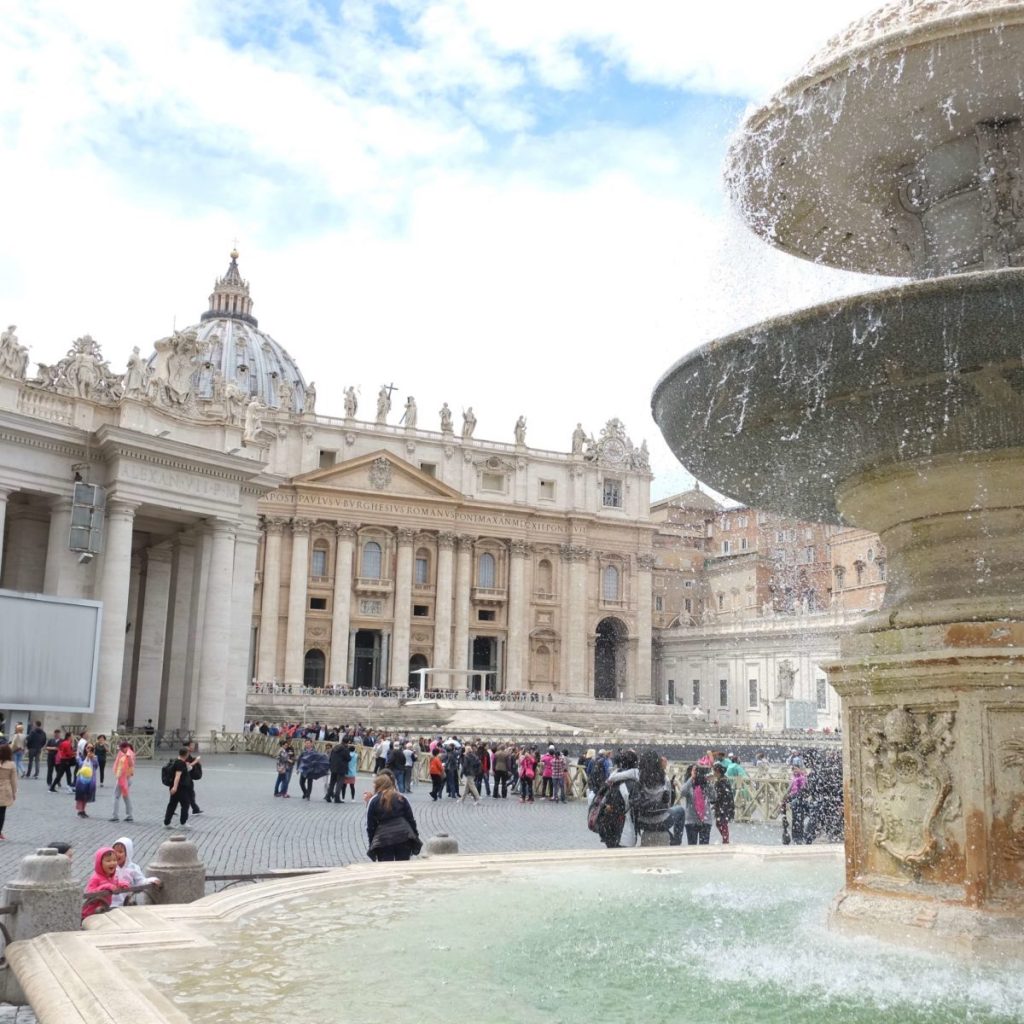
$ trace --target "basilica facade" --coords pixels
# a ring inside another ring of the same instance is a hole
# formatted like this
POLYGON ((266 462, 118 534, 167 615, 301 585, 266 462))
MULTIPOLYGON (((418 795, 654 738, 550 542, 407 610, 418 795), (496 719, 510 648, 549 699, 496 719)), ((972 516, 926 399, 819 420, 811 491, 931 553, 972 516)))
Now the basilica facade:
POLYGON ((509 443, 477 439, 472 407, 456 422, 446 403, 430 430, 411 396, 393 412, 391 389, 381 388, 371 409, 360 409, 357 391, 338 387, 336 415, 324 415, 291 354, 260 328, 234 252, 198 324, 159 340, 148 355, 134 349, 123 372, 112 372, 96 340, 78 338, 63 358, 30 374, 27 353, 12 325, 0 340, 0 589, 102 601, 103 606, 95 710, 85 720, 100 731, 121 724, 201 731, 240 726, 250 684, 404 690, 420 669, 434 669, 433 688, 652 700, 651 666, 653 535, 648 509, 650 477, 646 446, 634 446, 620 421, 611 418, 595 437, 577 426, 568 452, 541 451, 527 445, 525 415, 514 424, 509 443))

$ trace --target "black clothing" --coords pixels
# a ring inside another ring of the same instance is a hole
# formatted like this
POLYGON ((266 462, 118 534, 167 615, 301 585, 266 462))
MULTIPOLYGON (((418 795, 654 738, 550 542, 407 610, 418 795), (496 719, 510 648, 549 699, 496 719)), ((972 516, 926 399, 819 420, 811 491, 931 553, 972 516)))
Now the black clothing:
POLYGON ((409 853, 418 853, 421 845, 415 820, 409 801, 396 792, 392 797, 390 810, 384 807, 380 794, 375 795, 367 805, 366 827, 369 842, 368 855, 373 860, 408 859, 409 853))
POLYGON ((174 762, 173 769, 174 776, 177 780, 177 790, 172 793, 169 788, 169 800, 164 818, 164 824, 169 825, 176 809, 180 809, 180 824, 185 825, 188 819, 190 809, 194 796, 194 787, 189 767, 186 761, 179 758, 174 762))

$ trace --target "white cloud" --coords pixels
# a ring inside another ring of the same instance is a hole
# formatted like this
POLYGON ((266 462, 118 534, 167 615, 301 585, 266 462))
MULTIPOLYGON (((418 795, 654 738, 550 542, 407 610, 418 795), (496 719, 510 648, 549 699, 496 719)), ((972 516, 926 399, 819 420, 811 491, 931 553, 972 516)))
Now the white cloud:
POLYGON ((395 40, 381 30, 382 5, 346 2, 334 22, 321 6, 300 1, 233 4, 23 2, 0 40, 0 164, 7 209, 0 259, 0 323, 16 322, 35 359, 53 361, 79 333, 94 333, 114 367, 177 324, 196 322, 237 234, 262 325, 291 350, 308 378, 317 380, 323 412, 338 410, 342 384, 359 383, 367 400, 386 377, 417 397, 425 427, 442 401, 476 408, 480 435, 509 439, 517 415, 528 416, 530 444, 564 450, 577 419, 596 432, 611 415, 623 418, 635 440, 649 438, 661 494, 687 481, 650 422, 648 400, 655 381, 679 356, 720 331, 860 282, 773 254, 723 217, 715 194, 723 141, 713 115, 688 100, 689 122, 659 112, 652 122, 602 119, 610 68, 638 83, 753 97, 780 83, 822 40, 867 6, 856 2, 705 5, 641 2, 400 3, 393 9, 407 38, 395 40), (238 18, 233 46, 223 35, 238 18))

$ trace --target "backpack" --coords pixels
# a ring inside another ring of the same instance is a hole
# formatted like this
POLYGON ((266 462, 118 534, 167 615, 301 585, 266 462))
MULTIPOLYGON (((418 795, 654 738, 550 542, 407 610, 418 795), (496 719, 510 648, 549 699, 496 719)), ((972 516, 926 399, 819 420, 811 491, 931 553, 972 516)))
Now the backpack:
POLYGON ((610 786, 603 784, 595 797, 588 812, 587 828, 603 837, 620 835, 625 823, 626 806, 618 785, 610 786))
POLYGON ((177 763, 177 759, 171 759, 161 768, 161 780, 163 785, 168 788, 173 785, 176 772, 175 767, 177 763))

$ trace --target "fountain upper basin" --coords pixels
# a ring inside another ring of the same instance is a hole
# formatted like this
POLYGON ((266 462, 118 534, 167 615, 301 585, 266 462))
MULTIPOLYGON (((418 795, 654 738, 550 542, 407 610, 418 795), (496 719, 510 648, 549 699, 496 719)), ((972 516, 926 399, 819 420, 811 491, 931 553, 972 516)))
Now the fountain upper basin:
POLYGON ((885 465, 916 464, 945 455, 1024 448, 1024 270, 1010 269, 923 280, 832 302, 764 322, 708 344, 679 361, 659 380, 652 397, 652 413, 670 447, 687 469, 718 490, 753 507, 776 510, 811 521, 843 522, 836 498, 843 482, 885 465))

